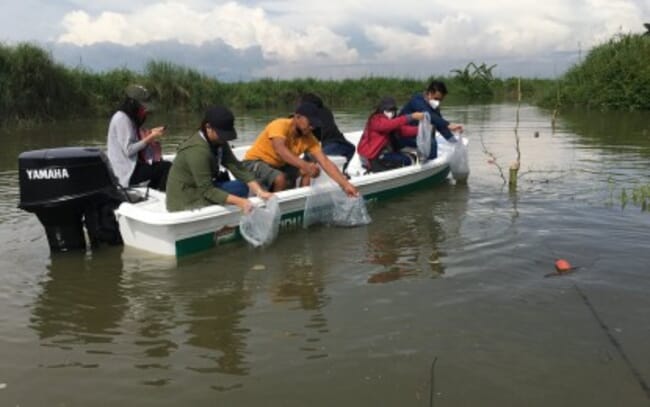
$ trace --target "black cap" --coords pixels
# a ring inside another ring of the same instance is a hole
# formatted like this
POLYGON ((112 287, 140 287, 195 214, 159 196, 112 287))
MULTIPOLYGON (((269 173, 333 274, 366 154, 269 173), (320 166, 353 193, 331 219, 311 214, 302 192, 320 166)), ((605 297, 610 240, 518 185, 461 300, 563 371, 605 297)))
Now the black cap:
POLYGON ((234 128, 234 115, 228 108, 221 106, 212 106, 207 109, 203 121, 216 130, 219 138, 224 141, 230 141, 237 138, 237 134, 234 128))
POLYGON ((319 116, 319 111, 318 107, 314 104, 310 102, 304 102, 299 105, 295 111, 295 113, 304 116, 308 118, 310 126, 313 128, 318 128, 322 126, 322 123, 319 116))
POLYGON ((387 96, 387 97, 382 98, 379 104, 379 109, 380 111, 384 111, 397 110, 397 107, 395 99, 391 97, 387 96))
POLYGON ((300 101, 303 102, 309 102, 314 104, 319 108, 323 108, 324 106, 323 100, 317 95, 313 93, 307 93, 303 94, 300 101))

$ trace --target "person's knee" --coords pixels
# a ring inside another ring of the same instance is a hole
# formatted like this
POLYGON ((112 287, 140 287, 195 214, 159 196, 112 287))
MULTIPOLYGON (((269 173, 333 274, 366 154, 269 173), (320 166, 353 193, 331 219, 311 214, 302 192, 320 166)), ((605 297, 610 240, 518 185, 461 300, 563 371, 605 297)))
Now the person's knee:
POLYGON ((287 189, 288 184, 286 175, 284 174, 280 174, 275 177, 275 178, 273 182, 273 191, 281 191, 287 189))
POLYGON ((307 175, 303 175, 300 180, 300 185, 301 187, 308 186, 311 184, 311 177, 307 175))

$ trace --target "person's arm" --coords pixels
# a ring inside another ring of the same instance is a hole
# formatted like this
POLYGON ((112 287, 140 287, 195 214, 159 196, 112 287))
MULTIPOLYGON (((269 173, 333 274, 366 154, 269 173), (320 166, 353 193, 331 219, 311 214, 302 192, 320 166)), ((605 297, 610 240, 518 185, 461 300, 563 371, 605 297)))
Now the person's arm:
POLYGON ((111 129, 114 135, 117 146, 125 157, 131 157, 138 154, 138 152, 146 147, 147 143, 143 140, 138 140, 138 131, 129 117, 125 114, 116 114, 111 124, 115 128, 111 129))
POLYGON ((274 149, 279 156, 287 163, 297 168, 305 173, 311 176, 317 176, 319 172, 317 164, 307 162, 303 160, 294 154, 286 147, 285 142, 285 138, 279 137, 275 137, 271 140, 274 149))
MULTIPOLYGON (((403 127, 407 126, 407 123, 412 122, 416 123, 424 118, 424 114, 418 111, 391 119, 389 119, 382 114, 378 114, 370 121, 369 126, 371 130, 381 133, 389 133, 395 130, 401 129, 403 127)), ((417 134, 417 126, 416 129, 417 134)))
POLYGON ((257 196, 262 199, 267 200, 271 198, 274 194, 263 189, 259 183, 254 180, 247 183, 247 184, 250 190, 251 191, 257 196))
POLYGON ((400 128, 400 127, 408 122, 412 119, 410 114, 409 114, 391 119, 387 118, 383 113, 378 113, 369 121, 369 130, 381 133, 389 133, 400 128))
POLYGON ((310 152, 312 156, 329 176, 338 184, 347 195, 351 197, 356 197, 360 195, 356 187, 350 183, 346 177, 341 172, 335 164, 320 150, 317 150, 310 152))
POLYGON ((418 125, 409 124, 405 124, 405 125, 400 126, 399 130, 400 136, 405 137, 416 137, 418 132, 418 125))
POLYGON ((226 191, 215 187, 212 183, 213 168, 210 163, 213 159, 210 150, 205 150, 194 147, 197 151, 192 156, 187 158, 187 163, 197 189, 201 191, 202 196, 208 201, 217 204, 222 204, 227 203, 227 199, 229 195, 226 191))
MULTIPOLYGON (((222 164, 233 174, 235 178, 247 184, 251 192, 262 199, 267 200, 273 196, 273 194, 264 190, 256 180, 253 174, 245 168, 242 164, 236 157, 229 146, 224 146, 223 149, 222 164)), ((242 208, 245 213, 249 213, 247 209, 242 208)))
POLYGON ((229 145, 225 144, 222 148, 222 159, 221 164, 225 167, 231 172, 236 179, 241 181, 245 183, 255 180, 255 176, 247 169, 243 165, 237 158, 232 151, 229 145))
POLYGON ((252 203, 247 198, 243 198, 232 194, 227 194, 225 201, 225 203, 238 206, 242 211, 247 214, 250 213, 253 207, 252 203))
POLYGON ((448 140, 453 139, 453 135, 449 127, 450 123, 441 117, 438 113, 434 112, 430 112, 431 123, 438 132, 440 132, 443 137, 448 140))

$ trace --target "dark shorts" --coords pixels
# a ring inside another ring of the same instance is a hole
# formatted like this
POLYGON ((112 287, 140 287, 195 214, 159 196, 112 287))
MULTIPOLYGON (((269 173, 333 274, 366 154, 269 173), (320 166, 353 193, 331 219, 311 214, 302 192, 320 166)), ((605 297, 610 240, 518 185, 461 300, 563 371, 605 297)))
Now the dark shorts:
POLYGON ((148 186, 161 191, 165 191, 167 181, 167 177, 172 164, 171 162, 162 160, 164 161, 153 162, 152 164, 145 163, 138 161, 129 180, 129 186, 137 185, 145 181, 149 181, 148 186))
POLYGON ((287 179, 287 183, 290 189, 291 188, 295 187, 299 172, 297 168, 288 164, 278 168, 272 166, 261 160, 245 160, 241 163, 256 177, 254 178, 268 190, 271 190, 275 180, 279 175, 284 174, 287 179))

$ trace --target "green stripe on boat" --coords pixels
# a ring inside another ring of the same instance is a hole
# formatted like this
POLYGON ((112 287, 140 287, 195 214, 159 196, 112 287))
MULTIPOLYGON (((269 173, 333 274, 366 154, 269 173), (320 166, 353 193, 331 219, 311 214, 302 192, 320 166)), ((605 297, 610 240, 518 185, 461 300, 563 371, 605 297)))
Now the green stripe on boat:
MULTIPOLYGON (((242 239, 238 229, 231 229, 233 231, 208 233, 176 241, 176 255, 180 257, 192 254, 209 249, 219 244, 222 244, 242 239)), ((437 185, 446 179, 450 171, 449 166, 447 168, 432 176, 410 184, 370 194, 364 197, 366 201, 376 201, 388 199, 399 196, 429 186, 437 185)), ((299 211, 285 214, 281 218, 280 230, 284 231, 297 228, 302 227, 303 211, 299 211)))

